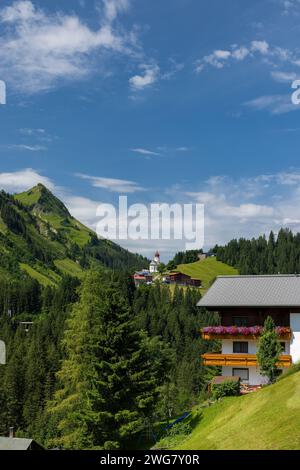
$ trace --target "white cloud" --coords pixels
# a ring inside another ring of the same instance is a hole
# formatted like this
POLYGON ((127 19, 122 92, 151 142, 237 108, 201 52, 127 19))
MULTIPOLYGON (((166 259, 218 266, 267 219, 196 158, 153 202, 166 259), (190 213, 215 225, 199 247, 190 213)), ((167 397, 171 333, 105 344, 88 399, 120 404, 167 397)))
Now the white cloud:
POLYGON ((22 128, 18 130, 20 131, 20 133, 27 136, 38 136, 45 135, 46 132, 45 129, 40 128, 36 129, 30 128, 22 128))
POLYGON ((297 15, 299 14, 300 0, 279 0, 279 4, 280 3, 282 7, 282 11, 284 15, 294 14, 297 15))
POLYGON ((143 73, 139 75, 135 75, 129 79, 129 83, 132 89, 136 91, 138 91, 143 90, 143 89, 152 85, 158 80, 160 72, 160 68, 155 64, 142 64, 139 66, 143 73))
POLYGON ((142 155, 151 156, 160 156, 161 154, 157 152, 152 151, 144 148, 131 148, 133 149, 129 149, 133 152, 138 153, 142 155))
POLYGON ((44 184, 46 186, 51 190, 53 190, 55 186, 51 180, 47 177, 43 176, 36 171, 30 168, 14 172, 0 173, 0 188, 8 192, 12 193, 25 191, 40 183, 44 184))
POLYGON ((106 18, 111 22, 112 22, 116 19, 119 14, 124 12, 128 10, 130 5, 129 0, 103 0, 104 7, 105 13, 106 18))
POLYGON ((79 174, 74 175, 82 179, 88 180, 92 185, 94 187, 98 188, 105 189, 111 192, 124 193, 134 193, 138 191, 144 191, 146 188, 141 187, 135 182, 127 180, 118 179, 114 178, 98 177, 88 175, 79 173, 79 174))
POLYGON ((296 111, 300 109, 299 107, 291 102, 291 95, 264 95, 251 100, 246 102, 243 104, 255 110, 266 110, 275 115, 287 113, 292 111, 296 111))
POLYGON ((72 216, 74 217, 82 223, 87 226, 96 231, 97 218, 96 217, 97 209, 101 201, 95 201, 91 199, 79 196, 58 192, 58 194, 61 198, 67 207, 72 216))
POLYGON ((210 65, 216 68, 220 69, 224 67, 225 63, 231 56, 231 52, 227 50, 214 50, 212 54, 205 56, 199 61, 197 61, 196 71, 201 72, 205 66, 206 65, 210 65))
POLYGON ((282 83, 291 83, 295 80, 297 79, 297 74, 294 72, 288 72, 276 71, 272 71, 271 74, 272 78, 276 81, 282 83))
MULTIPOLYGON (((277 46, 272 46, 265 40, 252 40, 248 46, 234 44, 227 50, 215 50, 210 54, 205 56, 196 62, 196 72, 202 72, 205 67, 210 66, 221 70, 225 65, 243 61, 246 59, 252 59, 256 58, 262 60, 271 67, 275 68, 284 63, 290 66, 300 66, 299 51, 297 50, 291 50, 277 46)), ((278 81, 280 80, 280 74, 284 73, 275 71, 272 74, 273 78, 278 81)))
POLYGON ((39 14, 36 10, 32 2, 28 0, 24 0, 22 1, 16 1, 11 5, 4 8, 0 12, 0 17, 3 22, 13 23, 14 22, 21 22, 36 19, 39 14))
POLYGON ((118 15, 129 7, 129 2, 124 0, 104 0, 104 8, 98 29, 93 30, 76 15, 59 12, 51 14, 45 10, 37 7, 29 0, 19 0, 0 10, 0 23, 2 30, 0 34, 0 73, 2 78, 19 90, 29 93, 33 93, 48 89, 54 86, 62 80, 77 80, 89 76, 95 69, 94 57, 96 53, 105 52, 128 54, 132 52, 133 42, 133 34, 126 34, 113 24, 118 15))
POLYGON ((232 55, 232 57, 238 60, 243 60, 249 55, 250 51, 246 47, 242 46, 240 47, 236 47, 238 48, 234 49, 231 55, 232 55))
POLYGON ((36 145, 18 144, 7 144, 0 147, 7 149, 8 150, 26 151, 35 152, 42 151, 46 151, 47 149, 47 147, 40 145, 36 145))
POLYGON ((261 41, 259 41, 255 40, 251 42, 251 51, 260 53, 263 55, 268 54, 269 50, 269 45, 265 40, 261 41))
MULTIPOLYGON (((185 196, 191 201, 205 204, 205 243, 207 247, 228 242, 233 238, 245 237, 247 238, 256 237, 271 230, 277 231, 281 226, 287 226, 296 231, 300 231, 300 170, 294 169, 272 174, 259 175, 249 178, 232 178, 224 176, 219 176, 211 178, 205 182, 199 183, 201 191, 185 192, 185 196)), ((174 196, 180 194, 179 188, 175 189, 174 196)))
MULTIPOLYGON (((222 175, 213 176, 205 181, 199 181, 200 191, 177 185, 167 190, 168 203, 182 203, 192 202, 205 203, 205 248, 225 243, 233 238, 258 236, 271 230, 277 231, 281 226, 287 226, 296 231, 300 231, 300 169, 288 169, 288 170, 273 174, 261 174, 251 177, 232 178, 222 175)), ((42 183, 52 191, 66 204, 71 214, 83 223, 95 230, 98 219, 96 215, 98 206, 101 202, 77 195, 55 185, 52 180, 42 175, 37 171, 30 168, 10 173, 0 173, 0 188, 13 193, 27 190, 38 183, 42 183)), ((138 252, 151 256, 156 248, 163 252, 166 260, 175 252, 184 249, 185 242, 180 240, 166 240, 162 241, 144 240, 126 240, 121 242, 123 246, 134 252, 138 252)), ((136 183, 106 178, 98 178, 102 188, 109 190, 109 184, 124 185, 130 183, 129 186, 136 183)), ((157 195, 157 200, 163 201, 163 193, 157 195)), ((91 180, 92 184, 98 182, 95 176, 95 180, 91 180)), ((82 175, 86 178, 91 179, 86 175, 82 175)))
POLYGON ((175 150, 178 152, 187 152, 191 150, 191 148, 189 147, 184 146, 180 147, 177 147, 175 150))

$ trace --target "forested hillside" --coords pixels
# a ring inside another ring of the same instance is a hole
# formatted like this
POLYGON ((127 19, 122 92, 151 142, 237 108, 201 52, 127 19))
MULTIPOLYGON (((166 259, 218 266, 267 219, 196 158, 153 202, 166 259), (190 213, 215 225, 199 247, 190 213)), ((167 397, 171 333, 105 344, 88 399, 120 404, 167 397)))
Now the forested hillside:
POLYGON ((34 438, 47 447, 56 447, 70 449, 102 448, 106 449, 136 447, 153 444, 152 440, 146 445, 144 434, 151 436, 156 424, 188 409, 197 402, 199 395, 212 373, 201 365, 200 354, 216 346, 211 342, 205 342, 200 338, 199 329, 204 324, 215 324, 219 321, 214 315, 197 310, 198 291, 176 289, 171 297, 168 287, 146 286, 136 290, 130 277, 125 274, 102 270, 88 272, 83 282, 76 278, 66 277, 55 287, 42 288, 35 280, 25 286, 20 295, 16 295, 16 286, 6 286, 6 294, 1 298, 0 332, 7 345, 7 365, 0 367, 0 434, 5 435, 9 427, 13 426, 19 435, 34 438), (16 315, 9 317, 3 304, 8 297, 14 297, 16 315), (20 321, 29 317, 33 323, 27 332, 20 321))
POLYGON ((92 267, 108 267, 120 270, 132 270, 144 267, 148 261, 142 257, 131 253, 110 241, 98 239, 95 233, 84 226, 70 215, 66 207, 46 188, 42 185, 38 185, 30 190, 20 195, 12 196, 0 191, 0 278, 12 281, 30 278, 35 279, 43 286, 53 286, 59 283, 63 275, 70 274, 79 278, 83 276, 84 271, 92 267))
POLYGON ((217 259, 238 269, 241 274, 289 274, 300 273, 300 233, 294 234, 290 229, 281 229, 276 237, 272 231, 268 238, 261 236, 259 238, 249 240, 245 239, 233 240, 224 246, 216 246, 213 251, 217 257, 217 259))

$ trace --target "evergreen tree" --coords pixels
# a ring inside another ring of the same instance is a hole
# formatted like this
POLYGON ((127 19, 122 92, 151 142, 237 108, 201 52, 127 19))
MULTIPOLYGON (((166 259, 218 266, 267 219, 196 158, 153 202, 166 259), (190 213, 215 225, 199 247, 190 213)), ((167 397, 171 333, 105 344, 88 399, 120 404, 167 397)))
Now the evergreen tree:
POLYGON ((80 293, 80 300, 74 307, 70 318, 67 322, 67 328, 63 341, 66 353, 66 357, 58 374, 60 386, 48 410, 56 418, 60 436, 55 442, 63 448, 76 449, 90 448, 109 449, 123 447, 125 442, 141 431, 146 421, 151 415, 155 406, 159 382, 146 349, 143 335, 135 328, 128 300, 120 291, 120 287, 114 279, 107 280, 105 276, 95 272, 90 272, 83 283, 80 293))
POLYGON ((275 330, 275 326, 274 321, 269 315, 265 321, 263 333, 259 341, 257 356, 262 375, 267 376, 270 382, 273 383, 278 373, 277 363, 281 352, 281 347, 275 330))

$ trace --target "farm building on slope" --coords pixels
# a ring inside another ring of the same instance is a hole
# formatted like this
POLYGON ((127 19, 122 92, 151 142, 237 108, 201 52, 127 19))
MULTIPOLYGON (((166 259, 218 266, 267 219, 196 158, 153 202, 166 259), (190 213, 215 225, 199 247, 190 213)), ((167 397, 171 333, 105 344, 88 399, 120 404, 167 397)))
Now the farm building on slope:
POLYGON ((202 328, 202 338, 209 340, 219 339, 222 343, 222 350, 219 354, 209 353, 202 355, 205 366, 222 366, 222 376, 239 376, 242 382, 251 385, 260 385, 266 383, 267 379, 261 375, 256 356, 259 338, 262 332, 265 319, 269 316, 273 318, 282 348, 282 354, 279 359, 279 368, 283 369, 300 360, 300 275, 262 275, 260 276, 219 276, 213 285, 198 303, 198 307, 204 307, 209 310, 218 312, 221 318, 221 326, 202 328))

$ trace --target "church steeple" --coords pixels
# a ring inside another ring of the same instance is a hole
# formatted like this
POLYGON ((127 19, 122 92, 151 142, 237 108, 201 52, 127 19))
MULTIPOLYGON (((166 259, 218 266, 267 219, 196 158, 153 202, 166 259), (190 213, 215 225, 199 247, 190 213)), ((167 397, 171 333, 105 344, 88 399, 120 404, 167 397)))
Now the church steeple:
POLYGON ((155 273, 158 272, 158 267, 160 264, 160 255, 159 251, 156 251, 154 257, 153 261, 150 264, 150 271, 151 273, 155 273))

